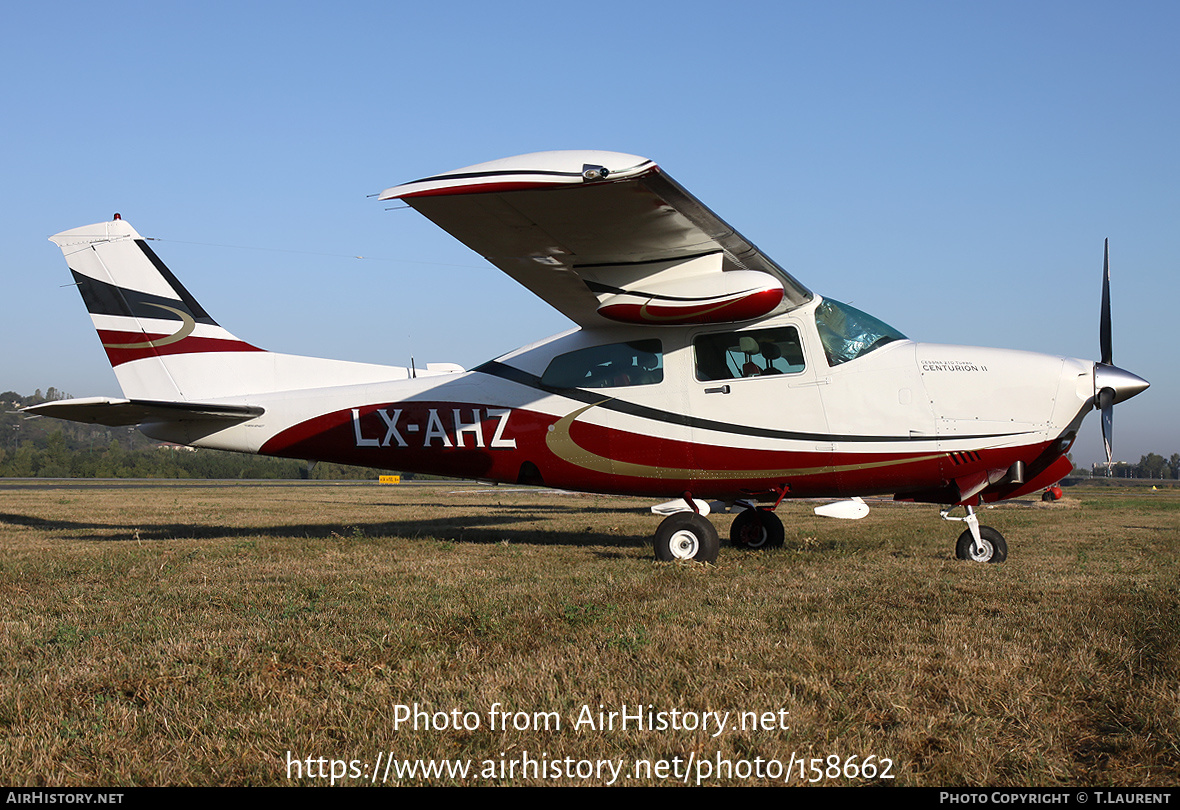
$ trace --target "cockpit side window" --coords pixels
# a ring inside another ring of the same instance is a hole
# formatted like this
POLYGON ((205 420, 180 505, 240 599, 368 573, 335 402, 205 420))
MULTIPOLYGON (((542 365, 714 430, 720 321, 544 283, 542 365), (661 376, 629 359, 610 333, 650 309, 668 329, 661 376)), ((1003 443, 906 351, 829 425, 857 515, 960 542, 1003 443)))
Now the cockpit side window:
POLYGON ((663 366, 662 343, 657 339, 640 340, 585 348, 559 355, 550 362, 541 379, 542 385, 553 388, 607 388, 659 384, 663 379, 663 366))
POLYGON ((902 333, 881 321, 855 308, 831 299, 824 299, 816 309, 815 316, 818 331, 829 366, 835 366, 855 359, 893 341, 906 339, 902 333))
POLYGON ((710 381, 795 373, 805 370, 805 364, 797 330, 792 325, 770 329, 706 334, 698 336, 693 342, 696 360, 696 378, 701 381, 710 381))

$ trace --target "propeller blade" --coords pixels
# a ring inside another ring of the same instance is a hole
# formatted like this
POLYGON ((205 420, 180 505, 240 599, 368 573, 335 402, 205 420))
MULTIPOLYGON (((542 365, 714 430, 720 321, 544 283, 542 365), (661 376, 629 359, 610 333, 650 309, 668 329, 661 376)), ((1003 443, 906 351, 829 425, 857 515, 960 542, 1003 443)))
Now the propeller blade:
POLYGON ((1101 411, 1101 420, 1103 441, 1107 465, 1112 464, 1113 454, 1113 407, 1116 397, 1116 393, 1114 389, 1107 387, 1100 390, 1097 399, 1097 404, 1101 411))
POLYGON ((1104 262, 1100 321, 1100 336, 1101 362, 1106 365, 1113 365, 1112 353, 1111 316, 1110 292, 1109 251, 1109 241, 1107 238, 1104 242, 1104 262))

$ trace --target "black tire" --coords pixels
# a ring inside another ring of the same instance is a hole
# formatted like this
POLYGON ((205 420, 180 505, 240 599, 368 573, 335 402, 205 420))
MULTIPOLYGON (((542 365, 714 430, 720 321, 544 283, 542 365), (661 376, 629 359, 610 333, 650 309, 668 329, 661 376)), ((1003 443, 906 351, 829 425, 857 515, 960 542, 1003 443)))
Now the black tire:
POLYGON ((771 511, 759 509, 743 509, 733 520, 730 531, 730 539, 733 547, 751 550, 765 548, 777 548, 783 546, 785 531, 781 520, 771 511))
POLYGON ((696 513, 690 512, 678 512, 668 517, 659 525, 654 538, 655 559, 659 561, 692 560, 699 562, 712 563, 718 558, 720 544, 717 530, 709 520, 696 513))
POLYGON ((978 556, 972 555, 971 551, 973 540, 970 529, 964 531, 958 539, 956 546, 956 557, 961 560, 969 560, 977 562, 996 563, 1001 563, 1006 560, 1008 551, 1005 539, 998 531, 991 527, 981 525, 979 529, 984 553, 978 556))

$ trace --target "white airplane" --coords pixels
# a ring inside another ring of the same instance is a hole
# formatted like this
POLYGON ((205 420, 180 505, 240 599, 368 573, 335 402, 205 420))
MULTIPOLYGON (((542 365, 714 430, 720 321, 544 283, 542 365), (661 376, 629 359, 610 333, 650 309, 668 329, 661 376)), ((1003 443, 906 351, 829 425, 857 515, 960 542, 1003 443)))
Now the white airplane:
POLYGON ((1147 388, 1148 382, 1111 364, 1109 264, 1104 267, 1100 362, 1010 350, 918 343, 869 315, 807 289, 647 159, 605 151, 535 153, 473 166, 389 188, 379 196, 412 206, 574 321, 575 328, 466 370, 447 363, 421 370, 276 354, 243 342, 212 319, 129 224, 121 219, 62 232, 50 238, 63 251, 126 399, 88 398, 40 404, 26 412, 110 426, 133 425, 152 438, 199 447, 584 491, 674 499, 652 509, 668 515, 655 531, 655 558, 715 561, 719 535, 707 516, 712 500, 737 511, 730 534, 734 545, 748 549, 781 545, 785 529, 773 512, 785 498, 842 498, 815 511, 839 517, 861 517, 868 511, 861 496, 879 495, 943 505, 942 517, 967 523, 955 547, 958 558, 1000 563, 1008 555, 1004 537, 978 521, 976 506, 1034 492, 1055 483, 1072 469, 1067 453, 1087 412, 1100 408, 1109 459, 1113 406, 1147 388))

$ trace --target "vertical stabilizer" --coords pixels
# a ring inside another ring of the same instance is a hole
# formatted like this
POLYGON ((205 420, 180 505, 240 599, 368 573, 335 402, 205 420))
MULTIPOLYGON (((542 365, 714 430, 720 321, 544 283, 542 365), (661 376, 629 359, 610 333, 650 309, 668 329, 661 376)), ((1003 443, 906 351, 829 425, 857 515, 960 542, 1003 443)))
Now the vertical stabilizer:
POLYGON ((217 374, 216 356, 229 352, 261 352, 258 348, 242 341, 218 325, 167 268, 143 238, 126 222, 117 218, 111 221, 65 231, 49 238, 61 248, 125 396, 158 400, 183 400, 192 398, 201 386, 201 376, 217 374), (203 362, 174 363, 173 358, 194 355, 215 355, 203 362), (174 366, 184 366, 184 375, 175 374, 174 366))
POLYGON ((125 220, 116 220, 69 230, 49 238, 61 248, 125 396, 135 401, 174 402, 245 401, 262 394, 337 386, 378 383, 409 378, 406 368, 271 353, 245 342, 218 325, 169 270, 142 237, 125 220))

